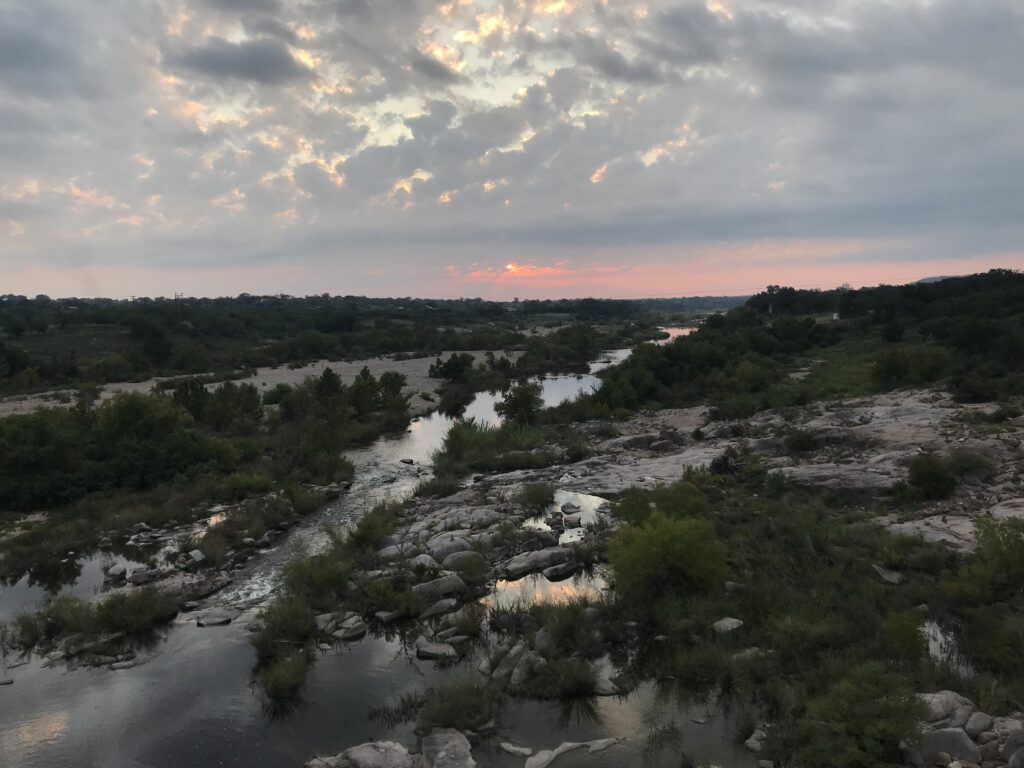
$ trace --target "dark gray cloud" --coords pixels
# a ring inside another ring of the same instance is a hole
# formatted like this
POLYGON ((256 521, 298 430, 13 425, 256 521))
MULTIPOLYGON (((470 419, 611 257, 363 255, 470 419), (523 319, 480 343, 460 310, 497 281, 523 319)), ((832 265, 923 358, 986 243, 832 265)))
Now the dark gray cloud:
POLYGON ((274 39, 256 39, 236 43, 220 38, 212 38, 198 45, 186 48, 169 54, 166 59, 172 65, 217 79, 227 78, 255 82, 267 85, 279 85, 298 80, 308 79, 314 76, 314 72, 294 58, 286 46, 274 39))

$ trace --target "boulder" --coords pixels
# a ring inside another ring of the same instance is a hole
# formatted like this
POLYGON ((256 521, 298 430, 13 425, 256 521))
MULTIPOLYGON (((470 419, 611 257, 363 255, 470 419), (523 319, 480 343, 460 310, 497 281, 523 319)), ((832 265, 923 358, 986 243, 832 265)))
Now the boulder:
POLYGON ((516 579, 533 572, 564 563, 570 559, 573 554, 570 549, 559 547, 552 547, 534 552, 525 553, 512 557, 504 563, 504 568, 510 578, 516 579))
POLYGON ((922 694, 918 695, 926 707, 926 721, 941 728, 948 727, 962 728, 967 722, 974 710, 974 705, 970 700, 953 691, 946 690, 935 693, 922 694))
POLYGON ((456 649, 451 645, 446 643, 432 642, 420 636, 415 643, 417 658, 424 660, 432 660, 450 658, 454 658, 458 655, 456 649))
POLYGON ((443 560, 443 567, 448 570, 461 570, 465 568, 478 567, 476 568, 486 567, 486 559, 479 553, 472 550, 466 550, 451 554, 443 560))
POLYGON ((542 571, 544 577, 550 581, 555 582, 565 580, 577 572, 578 564, 574 561, 568 561, 568 562, 546 568, 542 571))
POLYGON ((648 446, 650 451, 661 452, 667 452, 672 451, 675 447, 675 443, 669 440, 658 440, 653 442, 648 446))
POLYGON ((727 617, 719 620, 712 624, 712 629, 719 634, 728 634, 738 629, 743 626, 743 621, 736 618, 727 617))
POLYGON ((744 746, 753 753, 758 754, 764 749, 764 744, 768 737, 766 730, 762 727, 757 727, 749 738, 744 741, 744 746))
POLYGON ((435 559, 442 562, 448 556, 455 553, 471 549, 471 543, 466 537, 449 534, 442 534, 429 540, 426 545, 429 552, 435 559))
POLYGON ((876 565, 872 565, 872 568, 876 574, 884 583, 895 586, 901 584, 904 580, 903 575, 898 572, 886 569, 876 565))
POLYGON ((472 756, 469 742, 465 735, 454 729, 435 729, 422 741, 422 754, 424 768, 475 768, 476 763, 472 756))
POLYGON ((351 616, 341 623, 340 628, 333 633, 333 636, 345 642, 349 642, 357 640, 366 635, 368 628, 366 624, 360 616, 351 616))
POLYGON ((422 763, 417 756, 410 755, 404 746, 391 742, 374 742, 351 748, 337 756, 316 758, 306 763, 306 768, 420 768, 422 763))
POLYGON ((943 728, 925 732, 921 737, 919 744, 919 750, 925 761, 933 764, 937 762, 940 753, 946 753, 953 759, 965 760, 974 763, 979 763, 981 759, 981 754, 979 749, 962 728, 943 728))
POLYGON ((1004 755, 1008 757, 1023 749, 1024 749, 1024 730, 1017 730, 1009 735, 1006 739, 1003 749, 1004 755))
POLYGON ((408 566, 422 568, 429 570, 440 570, 441 566, 435 558, 427 554, 421 554, 411 558, 408 562, 408 566))
POLYGON ((119 563, 113 565, 106 570, 105 577, 107 580, 114 581, 122 580, 126 578, 127 570, 125 565, 119 563))
POLYGON ((448 595, 455 594, 461 594, 467 590, 467 586, 460 577, 454 574, 449 574, 414 586, 413 585, 412 590, 417 593, 428 599, 437 600, 448 595))
POLYGON ((994 721, 992 717, 984 713, 975 711, 969 718, 964 727, 965 732, 973 739, 977 739, 981 733, 988 731, 992 726, 994 721))
POLYGON ((581 514, 563 515, 563 523, 566 529, 571 529, 580 528, 582 525, 581 518, 581 514))
POLYGON ((517 688, 527 682, 532 674, 540 667, 547 665, 547 661, 534 651, 528 650, 521 655, 514 668, 510 677, 510 684, 513 688, 517 688))
POLYGON ((570 503, 563 504, 560 509, 563 515, 575 515, 581 513, 581 507, 574 503, 568 502, 570 503))
POLYGON ((426 619, 452 612, 459 607, 459 601, 451 598, 446 598, 438 601, 423 611, 420 615, 419 619, 426 619))

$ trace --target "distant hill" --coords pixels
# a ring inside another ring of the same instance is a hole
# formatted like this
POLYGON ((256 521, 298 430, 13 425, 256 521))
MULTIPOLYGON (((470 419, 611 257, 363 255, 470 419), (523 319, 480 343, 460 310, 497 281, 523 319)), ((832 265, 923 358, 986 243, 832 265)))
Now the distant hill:
POLYGON ((918 280, 913 284, 925 284, 938 282, 949 279, 951 279, 955 276, 934 276, 932 277, 928 277, 918 280))

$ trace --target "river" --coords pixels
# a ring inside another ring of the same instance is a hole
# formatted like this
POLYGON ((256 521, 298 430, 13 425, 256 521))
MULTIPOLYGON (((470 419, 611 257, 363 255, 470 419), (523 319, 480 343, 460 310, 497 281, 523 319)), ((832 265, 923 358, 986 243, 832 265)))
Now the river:
MULTIPOLYGON (((370 446, 347 453, 356 468, 356 480, 349 492, 296 527, 277 547, 250 562, 232 586, 211 598, 208 604, 243 606, 242 615, 228 626, 197 628, 194 615, 183 614, 146 650, 138 652, 143 663, 129 669, 44 667, 37 657, 9 671, 15 684, 0 688, 0 766, 24 768, 187 768, 213 766, 248 768, 297 768, 315 754, 333 754, 360 742, 385 738, 416 746, 410 725, 389 729, 368 719, 368 709, 440 680, 474 672, 468 664, 439 672, 432 662, 420 661, 400 637, 371 637, 321 653, 309 677, 301 705, 290 718, 269 718, 249 681, 255 658, 245 631, 265 598, 273 592, 282 563, 321 546, 323 524, 346 525, 383 499, 408 496, 453 420, 437 412, 412 423, 404 435, 379 439, 370 446)), ((647 735, 675 733, 691 758, 724 766, 749 766, 750 757, 733 743, 727 719, 704 711, 668 701, 649 683, 628 696, 598 699, 567 712, 551 704, 511 700, 501 719, 501 737, 537 748, 553 748, 563 741, 583 741, 611 736, 628 738, 629 758, 620 746, 601 754, 571 753, 559 758, 558 766, 620 766, 648 756, 650 765, 679 765, 678 745, 644 756, 647 735)), ((598 592, 603 584, 600 574, 554 585, 533 578, 498 584, 488 601, 551 599, 598 592)), ((626 359, 629 349, 603 354, 584 375, 541 377, 545 404, 553 405, 598 386, 597 371, 626 359)), ((464 414, 494 424, 497 393, 479 393, 464 414)), ((481 748, 477 757, 480 766, 521 766, 524 759, 481 748)), ((0 598, 24 607, 28 585, 0 591, 0 598)), ((558 503, 571 500, 588 509, 603 500, 559 491, 558 503)))

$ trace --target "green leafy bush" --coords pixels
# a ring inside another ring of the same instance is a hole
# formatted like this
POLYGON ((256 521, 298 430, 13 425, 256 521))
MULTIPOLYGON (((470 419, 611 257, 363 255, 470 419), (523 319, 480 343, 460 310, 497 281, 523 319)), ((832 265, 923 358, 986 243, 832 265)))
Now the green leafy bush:
POLYGON ((655 596, 666 593, 681 592, 707 593, 720 589, 726 576, 725 548, 717 539, 712 524, 705 519, 693 518, 671 519, 661 512, 656 512, 642 525, 628 525, 618 530, 608 544, 609 559, 614 568, 617 588, 627 600, 635 598, 647 604, 655 596))

